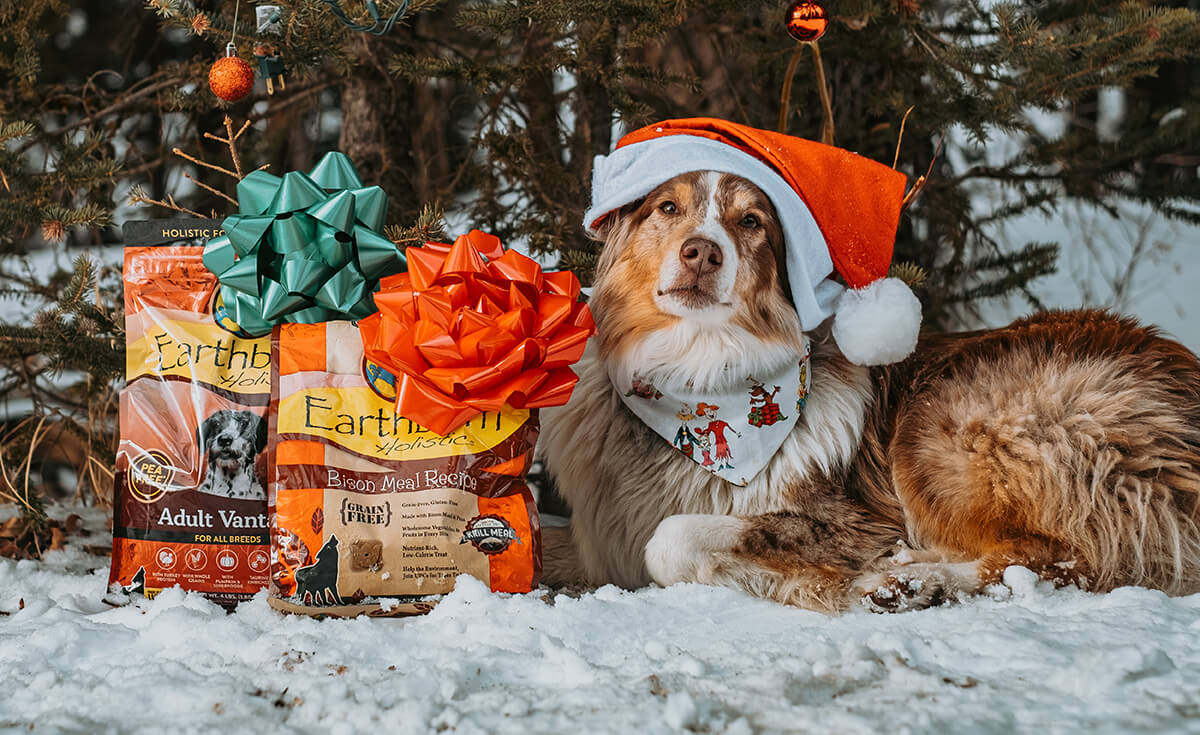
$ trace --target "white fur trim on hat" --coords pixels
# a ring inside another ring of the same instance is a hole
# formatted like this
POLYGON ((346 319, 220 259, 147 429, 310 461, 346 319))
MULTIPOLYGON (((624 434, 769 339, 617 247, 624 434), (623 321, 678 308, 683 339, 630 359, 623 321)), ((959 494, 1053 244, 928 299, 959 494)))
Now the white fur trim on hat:
POLYGON ((845 287, 826 277, 834 270, 827 243, 806 204, 779 174, 756 158, 726 143, 694 135, 678 134, 656 138, 620 147, 607 156, 597 156, 594 162, 591 206, 585 214, 584 226, 594 234, 593 224, 605 214, 644 197, 661 184, 681 174, 699 171, 714 171, 741 176, 758 186, 772 202, 780 218, 785 244, 787 271, 792 290, 792 300, 805 330, 814 329, 833 313, 833 307, 845 287))
POLYGON ((832 333, 837 344, 847 359, 858 365, 871 366, 894 363, 904 359, 915 349, 922 318, 920 302, 905 282, 899 279, 889 277, 877 280, 860 289, 848 289, 841 296, 834 319, 832 333))

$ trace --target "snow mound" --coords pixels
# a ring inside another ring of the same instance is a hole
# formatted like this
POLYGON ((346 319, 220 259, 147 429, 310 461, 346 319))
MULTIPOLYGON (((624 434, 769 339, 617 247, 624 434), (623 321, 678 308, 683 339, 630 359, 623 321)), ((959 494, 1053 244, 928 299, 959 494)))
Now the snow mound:
MULTIPOLYGON (((466 576, 429 616, 400 620, 315 620, 276 614, 261 595, 229 615, 197 595, 175 590, 115 610, 103 604, 108 560, 72 547, 37 562, 0 562, 0 730, 75 732, 186 732, 254 731, 278 733, 585 733, 928 732, 1123 732, 1133 730, 1189 730, 1200 716, 1200 595, 1173 599, 1155 591, 1127 588, 1105 595, 1047 590, 1016 568, 1004 576, 1012 594, 981 597, 966 604, 898 615, 850 614, 835 618, 752 599, 733 591, 692 585, 629 592, 610 587, 577 597, 543 591, 528 595, 496 595, 466 576)), ((84 519, 102 529, 102 517, 84 519)))

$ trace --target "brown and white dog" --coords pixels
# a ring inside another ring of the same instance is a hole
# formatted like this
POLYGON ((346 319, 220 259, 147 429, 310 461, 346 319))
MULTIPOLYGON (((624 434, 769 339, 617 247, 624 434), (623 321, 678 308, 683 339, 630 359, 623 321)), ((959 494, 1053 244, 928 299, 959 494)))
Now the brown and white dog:
POLYGON ((546 579, 551 582, 614 583, 625 587, 690 582, 729 586, 766 598, 823 611, 840 611, 859 604, 885 612, 923 607, 982 591, 1012 565, 1024 565, 1049 581, 1099 591, 1140 584, 1178 595, 1200 591, 1200 361, 1186 349, 1133 322, 1096 311, 1047 312, 992 331, 922 337, 913 355, 896 364, 870 369, 849 363, 823 328, 812 331, 811 390, 801 417, 768 466, 742 488, 714 476, 647 428, 624 406, 612 379, 638 372, 660 384, 716 385, 725 375, 753 375, 800 349, 801 327, 785 282, 782 235, 775 208, 758 187, 730 173, 680 174, 606 219, 592 301, 598 332, 578 370, 581 379, 568 406, 545 410, 540 450, 572 512, 569 540, 547 531, 546 579))

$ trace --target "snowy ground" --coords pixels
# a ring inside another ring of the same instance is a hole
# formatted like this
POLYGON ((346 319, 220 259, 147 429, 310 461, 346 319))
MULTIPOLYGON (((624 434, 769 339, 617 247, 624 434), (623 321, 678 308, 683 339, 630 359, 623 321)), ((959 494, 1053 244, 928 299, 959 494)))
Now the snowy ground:
POLYGON ((533 733, 972 732, 1200 732, 1200 595, 1175 599, 1142 589, 1123 589, 1104 596, 1039 589, 1010 573, 1014 588, 1009 599, 981 599, 959 606, 891 616, 861 613, 835 618, 761 602, 730 591, 694 586, 626 592, 607 587, 578 598, 561 595, 498 596, 467 577, 429 616, 404 620, 317 620, 281 616, 257 598, 230 615, 196 595, 170 589, 155 600, 115 609, 103 604, 108 561, 83 551, 82 543, 103 543, 104 514, 90 511, 84 524, 101 532, 39 562, 0 561, 0 730, 50 732, 378 732, 533 733))

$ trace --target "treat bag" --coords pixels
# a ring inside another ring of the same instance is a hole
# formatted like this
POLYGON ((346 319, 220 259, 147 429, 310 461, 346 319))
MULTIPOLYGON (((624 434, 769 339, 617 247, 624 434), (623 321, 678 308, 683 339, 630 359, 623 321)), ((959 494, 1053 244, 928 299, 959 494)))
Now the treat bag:
POLYGON ((284 324, 274 337, 269 490, 273 514, 270 604, 277 609, 308 614, 392 616, 427 612, 439 596, 452 590, 457 574, 471 574, 499 592, 528 592, 538 584, 542 566, 538 512, 524 480, 539 428, 536 409, 503 408, 483 414, 441 436, 395 413, 395 378, 364 358, 362 339, 355 324, 340 321, 321 324, 284 324))
MULTIPOLYGON (((217 281, 201 262, 201 246, 170 245, 155 247, 126 247, 124 265, 127 348, 126 386, 120 394, 120 440, 115 467, 113 542, 110 584, 150 597, 173 585, 200 592, 227 608, 252 596, 268 582, 269 560, 266 472, 267 408, 270 396, 270 338, 250 339, 237 335, 236 327, 211 312, 217 281)), ((195 226, 182 230, 163 225, 163 235, 195 236, 195 226)))

